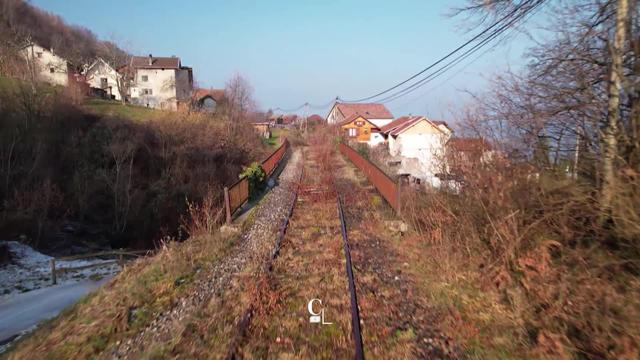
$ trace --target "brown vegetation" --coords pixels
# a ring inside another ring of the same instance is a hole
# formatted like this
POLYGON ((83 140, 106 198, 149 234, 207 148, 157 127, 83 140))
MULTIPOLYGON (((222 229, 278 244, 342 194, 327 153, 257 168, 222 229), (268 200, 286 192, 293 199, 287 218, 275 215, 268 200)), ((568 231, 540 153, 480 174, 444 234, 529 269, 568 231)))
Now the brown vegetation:
POLYGON ((181 214, 187 214, 188 201, 198 203, 207 197, 209 202, 222 201, 214 195, 220 193, 222 186, 235 180, 243 165, 263 156, 266 150, 251 128, 218 115, 169 113, 141 122, 134 122, 129 119, 89 114, 72 104, 65 95, 41 86, 35 92, 26 84, 17 83, 0 94, 0 176, 2 180, 0 188, 0 222, 1 236, 6 238, 24 233, 37 245, 44 235, 63 220, 79 221, 101 233, 115 246, 149 247, 164 235, 178 235, 181 214))
MULTIPOLYGON (((442 191, 405 195, 403 213, 417 231, 418 247, 430 255, 415 258, 429 286, 434 302, 451 311, 448 322, 469 355, 482 358, 504 356, 556 358, 595 358, 637 359, 640 351, 640 225, 640 181, 638 114, 638 88, 631 79, 637 75, 637 35, 638 4, 625 2, 578 1, 563 7, 553 8, 552 21, 557 37, 531 50, 531 65, 521 74, 506 74, 495 79, 495 86, 486 95, 479 95, 463 117, 463 132, 488 139, 496 151, 491 161, 472 161, 456 164, 464 181, 459 193, 442 191), (460 323, 472 324, 473 332, 460 332, 460 323)), ((484 19, 494 19, 522 4, 530 5, 536 2, 479 1, 471 1, 466 11, 481 13, 484 19)))

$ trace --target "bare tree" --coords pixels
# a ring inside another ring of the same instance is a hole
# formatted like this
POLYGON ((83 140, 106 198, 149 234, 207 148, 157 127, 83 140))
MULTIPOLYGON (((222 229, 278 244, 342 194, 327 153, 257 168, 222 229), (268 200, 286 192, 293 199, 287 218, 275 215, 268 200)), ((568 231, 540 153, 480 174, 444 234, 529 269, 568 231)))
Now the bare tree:
POLYGON ((244 77, 237 72, 226 84, 225 89, 225 95, 226 99, 225 106, 225 112, 232 122, 242 121, 246 119, 248 114, 256 108, 256 104, 253 98, 253 89, 249 82, 244 77))
POLYGON ((113 42, 104 42, 102 48, 103 58, 115 71, 115 80, 118 91, 121 97, 121 102, 124 106, 130 93, 131 86, 133 82, 135 74, 135 70, 132 66, 132 55, 121 49, 113 42))

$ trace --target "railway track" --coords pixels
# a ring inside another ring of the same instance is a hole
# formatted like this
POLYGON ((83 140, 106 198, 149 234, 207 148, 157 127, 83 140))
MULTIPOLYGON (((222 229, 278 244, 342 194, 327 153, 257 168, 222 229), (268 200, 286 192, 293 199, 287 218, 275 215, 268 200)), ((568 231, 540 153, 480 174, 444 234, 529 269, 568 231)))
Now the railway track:
MULTIPOLYGON (((360 326, 360 317, 348 236, 348 226, 345 219, 342 200, 330 170, 322 173, 331 175, 326 177, 318 177, 312 164, 307 164, 303 155, 303 164, 298 184, 295 186, 293 199, 290 205, 288 215, 281 225, 271 254, 264 264, 262 273, 263 279, 259 280, 272 279, 278 276, 278 269, 274 269, 274 264, 282 250, 289 245, 295 249, 295 245, 287 242, 286 237, 293 221, 297 231, 301 229, 308 229, 312 225, 304 225, 301 219, 292 220, 295 212, 312 212, 317 205, 331 206, 331 202, 335 202, 335 208, 337 212, 337 219, 340 226, 330 225, 329 238, 340 236, 342 240, 340 246, 344 255, 345 265, 345 270, 342 275, 342 285, 345 277, 347 279, 349 306, 351 352, 354 359, 364 359, 363 341, 360 326), (297 203, 308 204, 312 207, 297 208, 297 203), (311 168, 305 171, 306 166, 311 168)), ((258 309, 261 300, 257 296, 238 322, 236 338, 232 341, 225 358, 230 359, 244 358, 243 344, 251 338, 247 333, 251 331, 252 321, 258 309)), ((303 257, 304 253, 298 255, 303 257)), ((251 350, 246 350, 251 354, 251 350)))

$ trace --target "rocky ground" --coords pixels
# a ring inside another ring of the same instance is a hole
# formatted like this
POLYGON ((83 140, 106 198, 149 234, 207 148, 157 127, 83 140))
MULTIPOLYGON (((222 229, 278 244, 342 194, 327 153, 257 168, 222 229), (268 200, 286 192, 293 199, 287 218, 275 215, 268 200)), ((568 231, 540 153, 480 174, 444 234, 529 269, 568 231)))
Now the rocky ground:
POLYGON ((232 281, 246 272, 257 264, 262 263, 273 246, 278 228, 287 215, 293 196, 293 184, 299 177, 300 150, 294 150, 279 177, 279 181, 256 207, 248 218, 249 225, 229 253, 220 261, 210 264, 210 267, 200 270, 207 272, 202 276, 198 276, 199 280, 188 295, 175 301, 172 307, 160 313, 156 314, 150 324, 137 333, 122 341, 110 352, 111 358, 136 359, 140 357, 156 344, 161 344, 175 338, 175 334, 179 334, 185 327, 186 323, 190 317, 211 302, 215 302, 216 298, 222 298, 224 294, 232 285, 232 281))

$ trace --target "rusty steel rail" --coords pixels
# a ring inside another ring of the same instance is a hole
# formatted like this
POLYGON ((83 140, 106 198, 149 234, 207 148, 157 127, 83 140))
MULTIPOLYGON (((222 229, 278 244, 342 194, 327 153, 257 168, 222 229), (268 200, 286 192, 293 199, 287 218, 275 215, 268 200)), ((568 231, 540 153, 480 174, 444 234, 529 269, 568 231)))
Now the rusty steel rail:
POLYGON ((360 324, 360 318, 354 279, 352 262, 351 261, 350 247, 348 241, 348 237, 342 204, 340 197, 338 195, 337 200, 337 205, 338 215, 340 219, 343 242, 344 252, 346 260, 346 269, 350 295, 352 332, 355 348, 355 359, 360 360, 364 359, 363 345, 360 324))

